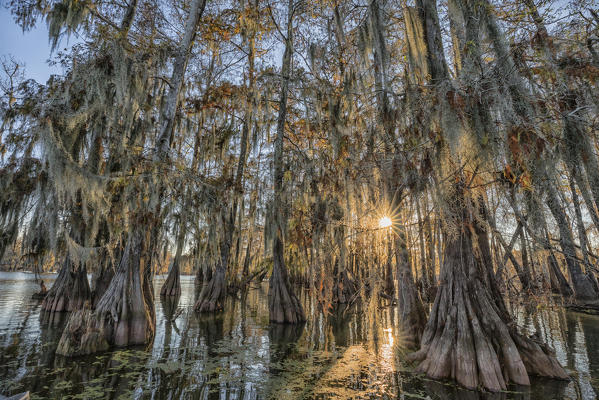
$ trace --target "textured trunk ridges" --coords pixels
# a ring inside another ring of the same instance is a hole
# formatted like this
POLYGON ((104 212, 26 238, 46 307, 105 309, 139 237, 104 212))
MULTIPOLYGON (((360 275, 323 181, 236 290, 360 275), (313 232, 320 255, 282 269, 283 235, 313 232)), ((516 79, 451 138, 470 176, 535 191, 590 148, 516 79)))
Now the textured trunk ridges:
POLYGON ((161 286, 160 296, 168 296, 173 297, 180 296, 181 293, 180 278, 179 264, 178 259, 175 259, 170 269, 166 279, 162 287, 161 286))
POLYGON ((283 250, 281 241, 277 236, 273 246, 273 271, 270 279, 268 296, 270 321, 280 323, 290 323, 294 324, 306 321, 303 308, 298 298, 292 290, 288 277, 283 258, 283 250))
POLYGON ((204 281, 204 268, 203 264, 199 263, 198 263, 195 276, 194 283, 196 290, 202 286, 204 281))
POLYGON ((445 255, 441 273, 441 284, 422 338, 420 350, 411 355, 411 359, 420 361, 417 370, 434 379, 452 379, 470 389, 481 388, 492 391, 506 390, 509 384, 530 385, 529 374, 568 380, 568 376, 560 365, 551 349, 534 339, 525 337, 517 332, 512 320, 507 312, 502 298, 497 296, 498 291, 493 289, 494 280, 489 278, 488 272, 492 266, 484 264, 486 259, 477 233, 485 230, 478 224, 483 218, 473 218, 481 210, 457 187, 458 201, 453 205, 461 205, 461 210, 453 210, 456 216, 445 250, 445 255))
POLYGON ((107 262, 97 272, 92 275, 92 290, 91 295, 92 307, 95 308, 103 295, 109 286, 111 281, 114 276, 114 269, 111 264, 107 262))
POLYGON ((395 241, 395 253, 397 266, 398 280, 398 298, 399 324, 403 345, 409 348, 413 348, 418 345, 426 322, 426 313, 414 282, 404 228, 401 226, 397 233, 395 241))
POLYGON ((74 313, 69 320, 60 341, 57 353, 66 356, 84 355, 106 350, 110 346, 124 346, 148 344, 154 336, 154 310, 153 303, 148 303, 148 297, 144 292, 147 288, 145 269, 145 260, 141 255, 147 255, 142 243, 147 243, 151 241, 138 230, 130 235, 118 268, 108 288, 98 303, 94 312, 89 308, 85 308, 74 313))
POLYGON ((204 261, 199 263, 198 268, 196 273, 195 282, 196 289, 201 289, 204 283, 208 283, 212 277, 212 269, 208 263, 204 261))
POLYGON ((41 307, 44 312, 71 312, 82 308, 86 301, 90 301, 91 293, 87 277, 87 272, 85 266, 75 267, 67 255, 56 279, 43 301, 41 307))
POLYGON ((226 274, 225 267, 221 264, 215 268, 214 274, 206 283, 206 279, 198 299, 194 306, 194 310, 197 312, 213 312, 223 310, 226 291, 226 281, 225 276, 226 274))

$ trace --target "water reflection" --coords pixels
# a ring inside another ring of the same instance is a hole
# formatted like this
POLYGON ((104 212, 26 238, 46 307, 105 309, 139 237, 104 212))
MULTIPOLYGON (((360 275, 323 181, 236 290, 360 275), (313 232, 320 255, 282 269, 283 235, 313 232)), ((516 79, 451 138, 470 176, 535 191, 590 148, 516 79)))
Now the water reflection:
MULTIPOLYGON (((572 382, 533 379, 531 388, 510 388, 510 392, 495 394, 471 392, 413 375, 402 361, 401 335, 396 326, 396 309, 373 303, 321 312, 304 291, 300 296, 311 316, 306 324, 295 325, 269 325, 266 285, 258 285, 227 300, 223 314, 197 316, 193 311, 194 291, 193 277, 182 277, 182 296, 175 301, 157 296, 164 278, 155 278, 157 329, 152 348, 132 348, 117 350, 95 356, 67 359, 55 355, 56 346, 64 325, 65 315, 40 315, 40 304, 30 297, 39 288, 30 274, 0 273, 0 393, 7 394, 30 390, 36 398, 55 398, 220 399, 373 398, 498 399, 546 400, 553 399, 596 399, 599 391, 599 317, 563 311, 559 307, 511 305, 519 323, 530 335, 537 335, 556 349, 557 357, 573 376, 572 382)), ((44 276, 49 287, 53 278, 44 276)))

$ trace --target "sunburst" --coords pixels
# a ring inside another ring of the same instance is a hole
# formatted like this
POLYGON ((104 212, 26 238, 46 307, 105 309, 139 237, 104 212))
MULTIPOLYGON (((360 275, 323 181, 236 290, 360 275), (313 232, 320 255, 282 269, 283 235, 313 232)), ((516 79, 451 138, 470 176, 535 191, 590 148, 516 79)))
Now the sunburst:
POLYGON ((384 216, 380 218, 378 222, 379 228, 383 229, 392 227, 393 223, 391 219, 387 216, 384 216))

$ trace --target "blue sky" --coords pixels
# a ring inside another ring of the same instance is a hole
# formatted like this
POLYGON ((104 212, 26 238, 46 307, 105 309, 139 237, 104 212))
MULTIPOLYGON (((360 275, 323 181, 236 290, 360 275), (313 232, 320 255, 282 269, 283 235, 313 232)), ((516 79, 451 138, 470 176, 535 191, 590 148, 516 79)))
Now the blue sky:
MULTIPOLYGON (((0 0, 0 56, 12 56, 19 62, 25 64, 25 74, 26 78, 32 78, 41 83, 45 83, 51 74, 61 73, 60 66, 49 66, 46 61, 51 57, 49 41, 48 40, 47 28, 44 22, 38 24, 33 30, 23 33, 22 29, 15 23, 9 11, 5 7, 2 0, 0 0)), ((67 41, 65 41, 61 46, 63 48, 67 41)))

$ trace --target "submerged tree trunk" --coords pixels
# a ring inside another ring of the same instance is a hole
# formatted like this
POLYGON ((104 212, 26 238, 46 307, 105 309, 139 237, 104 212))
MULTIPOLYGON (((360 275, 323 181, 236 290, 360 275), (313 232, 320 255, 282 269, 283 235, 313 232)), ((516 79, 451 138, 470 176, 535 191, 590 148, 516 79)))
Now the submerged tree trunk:
POLYGON ((489 277, 488 270, 491 266, 485 265, 484 249, 480 248, 479 236, 474 228, 478 222, 470 215, 477 208, 466 196, 463 189, 457 188, 459 199, 456 203, 461 209, 456 210, 460 216, 456 230, 448 239, 441 275, 441 284, 429 319, 423 335, 420 350, 412 355, 412 359, 421 361, 417 369, 435 379, 451 378, 469 389, 482 388, 493 391, 506 390, 508 383, 530 385, 529 374, 564 379, 568 377, 553 353, 546 345, 520 335, 517 331, 505 309, 502 298, 494 296, 492 287, 495 283, 489 277))
POLYGON ((227 286, 226 277, 227 267, 229 263, 232 236, 229 230, 232 229, 230 216, 226 218, 224 210, 221 210, 221 218, 222 224, 225 228, 224 237, 220 245, 220 250, 219 259, 216 265, 214 272, 211 276, 204 276, 204 284, 194 307, 195 312, 213 312, 222 310, 224 306, 224 302, 226 294, 227 286))
POLYGON ((333 286, 333 301, 342 304, 350 303, 354 298, 357 290, 355 281, 354 281, 350 271, 348 271, 347 265, 347 248, 345 240, 345 229, 343 225, 341 225, 334 228, 335 241, 339 247, 339 256, 337 260, 333 286))
POLYGON ((181 295, 180 277, 179 260, 175 257, 172 265, 168 273, 167 278, 161 287, 160 296, 176 297, 181 295))
POLYGON ((226 282, 225 278, 226 272, 224 265, 220 262, 215 269, 211 277, 205 277, 205 282, 200 293, 198 300, 193 309, 198 312, 213 312, 222 310, 224 306, 224 301, 226 293, 226 282))
POLYGON ((87 272, 84 264, 78 268, 74 267, 69 256, 67 256, 52 287, 49 290, 41 305, 41 309, 46 312, 68 312, 77 310, 82 308, 86 301, 90 301, 91 293, 87 277, 87 272))
POLYGON ((283 255, 283 245, 280 239, 276 236, 273 246, 273 271, 269 283, 269 291, 268 295, 270 320, 279 323, 300 323, 306 320, 302 306, 298 298, 293 291, 290 284, 284 262, 283 255))
MULTIPOLYGON (((176 242, 177 247, 173 261, 168 273, 167 278, 161 288, 160 295, 161 296, 179 297, 181 293, 180 278, 180 270, 179 266, 185 239, 186 231, 186 222, 182 216, 179 218, 179 227, 176 242)), ((182 213, 187 213, 187 203, 185 200, 182 213)))
POLYGON ((402 336, 407 347, 417 347, 421 338, 426 322, 426 314, 414 282, 405 233, 405 228, 401 226, 396 234, 395 241, 395 256, 397 265, 398 281, 398 298, 399 324, 402 336))
POLYGON ((281 90, 277 123, 277 133, 274 148, 274 185, 273 214, 274 219, 273 269, 269 284, 269 317, 271 321, 281 323, 297 323, 305 321, 305 317, 302 305, 293 290, 290 284, 284 259, 284 253, 283 236, 285 228, 283 206, 283 153, 284 135, 287 112, 287 104, 291 65, 291 57, 293 45, 293 15, 296 9, 293 4, 293 0, 289 0, 287 11, 287 25, 285 41, 285 48, 282 61, 281 80, 281 90))
POLYGON ((99 301, 95 311, 88 308, 79 311, 70 318, 60 340, 57 353, 64 356, 72 356, 90 354, 105 350, 110 346, 122 346, 146 344, 153 338, 154 332, 153 304, 148 304, 143 293, 145 284, 145 268, 143 255, 148 249, 144 247, 144 243, 149 243, 149 238, 138 229, 130 234, 118 268, 107 291, 99 301))

